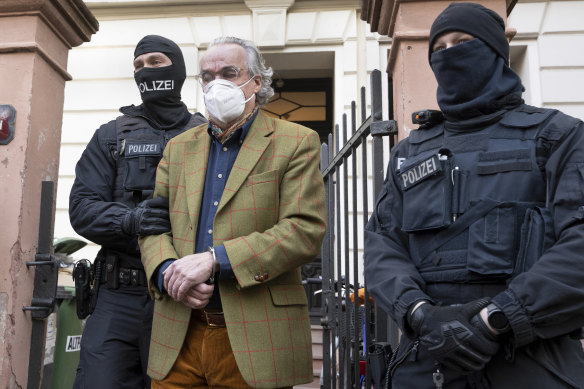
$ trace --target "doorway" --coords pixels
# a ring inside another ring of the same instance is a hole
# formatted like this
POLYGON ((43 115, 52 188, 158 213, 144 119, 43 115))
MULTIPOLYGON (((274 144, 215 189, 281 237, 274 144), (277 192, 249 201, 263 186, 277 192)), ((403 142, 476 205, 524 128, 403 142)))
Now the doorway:
POLYGON ((275 94, 263 110, 271 116, 297 123, 315 130, 319 135, 322 143, 326 141, 333 128, 333 84, 334 52, 320 52, 286 53, 272 53, 264 54, 266 65, 272 67, 274 71, 272 82, 275 94))
MULTIPOLYGON (((266 65, 272 67, 274 71, 272 82, 275 94, 267 105, 262 108, 268 115, 300 124, 316 131, 319 135, 321 143, 327 143, 329 134, 333 131, 334 51, 319 51, 317 52, 285 53, 268 53, 263 55, 266 65)), ((322 287, 321 278, 322 271, 321 258, 317 257, 312 263, 307 264, 302 267, 302 276, 305 290, 307 295, 310 320, 313 325, 320 325, 322 302, 320 291, 322 287)))

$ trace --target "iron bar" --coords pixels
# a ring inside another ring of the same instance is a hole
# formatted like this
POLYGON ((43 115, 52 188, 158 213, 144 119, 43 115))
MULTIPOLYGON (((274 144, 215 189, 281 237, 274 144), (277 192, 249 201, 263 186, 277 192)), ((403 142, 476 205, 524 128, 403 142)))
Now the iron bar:
MULTIPOLYGON (((337 337, 334 342, 337 343, 339 364, 338 363, 339 370, 334 383, 340 378, 340 388, 343 388, 343 376, 345 372, 344 368, 345 352, 344 342, 342 340, 343 336, 341 324, 343 311, 343 297, 342 293, 344 288, 342 276, 341 233, 341 207, 340 203, 341 193, 340 194, 341 172, 339 168, 334 172, 336 173, 334 202, 337 204, 336 209, 335 228, 336 258, 335 268, 337 275, 335 285, 335 289, 337 300, 337 305, 338 313, 336 317, 335 325, 337 329, 337 337)), ((335 158, 343 154, 339 154, 340 133, 339 125, 335 125, 335 158)))
MULTIPOLYGON (((321 321, 323 341, 323 365, 321 375, 323 382, 331 382, 331 336, 330 321, 332 317, 330 291, 331 291, 330 266, 331 254, 329 249, 330 245, 330 229, 327 228, 322 244, 321 254, 322 266, 322 314, 321 321)), ((329 175, 324 175, 325 196, 327 215, 327 226, 330 220, 330 207, 329 203, 330 195, 330 187, 329 183, 330 179, 329 175)), ((321 172, 328 166, 329 156, 329 148, 326 143, 321 145, 321 172)), ((330 135, 329 137, 329 145, 330 143, 330 135)))
POLYGON ((352 149, 354 149, 359 146, 365 137, 370 134, 371 126, 372 119, 369 117, 350 138, 336 156, 329 161, 331 161, 327 167, 323 172, 323 176, 329 174, 331 171, 336 169, 342 163, 343 159, 342 155, 350 153, 352 149))
MULTIPOLYGON (((375 196, 380 192, 383 184, 384 171, 383 154, 383 139, 376 135, 372 140, 372 156, 373 192, 375 196)), ((374 70, 371 74, 371 116, 375 122, 382 119, 381 88, 381 76, 379 70, 374 70)), ((376 342, 387 341, 387 315, 375 306, 375 338, 376 342)))
MULTIPOLYGON (((352 227, 353 247, 353 280, 354 290, 353 313, 354 311, 353 324, 355 331, 356 341, 353 342, 353 354, 356 362, 354 368, 354 377, 360 377, 360 347, 359 336, 362 332, 362 318, 359 324, 359 314, 360 310, 359 299, 359 273, 358 222, 358 211, 357 172, 357 154, 355 148, 351 154, 352 167, 351 172, 352 212, 352 227)), ((351 131, 354 135, 356 131, 356 109, 354 100, 351 105, 351 131)), ((356 388, 360 388, 360 379, 356 379, 356 388)), ((367 143, 362 143, 365 148, 367 143)), ((363 348, 365 351, 365 345, 363 342, 363 348)))
MULTIPOLYGON (((343 291, 343 301, 345 305, 344 319, 345 327, 345 351, 346 355, 345 359, 346 363, 345 378, 345 388, 352 382, 353 371, 351 369, 351 362, 355 363, 355 356, 351 357, 352 352, 351 347, 352 334, 351 333, 351 317, 350 296, 351 292, 350 281, 349 246, 349 217, 348 181, 348 172, 347 155, 344 155, 343 170, 343 225, 344 229, 343 234, 344 250, 342 258, 344 259, 345 266, 344 271, 344 280, 345 287, 343 291)), ((347 115, 343 113, 342 127, 344 144, 347 144, 347 115)))
MULTIPOLYGON (((362 152, 362 182, 363 210, 362 208, 363 216, 363 226, 365 227, 368 221, 369 209, 368 201, 369 197, 368 182, 368 153, 366 141, 364 141, 364 146, 361 148, 362 152)), ((364 345, 366 354, 370 350, 370 346, 373 342, 371 338, 370 330, 373 324, 372 319, 371 303, 369 299, 369 295, 366 286, 365 288, 365 324, 365 336, 367 343, 364 345)), ((368 365, 366 381, 366 388, 371 388, 371 371, 368 365)), ((364 273, 364 287, 368 284, 364 273)), ((363 240, 364 238, 364 230, 363 232, 363 240)))
MULTIPOLYGON (((326 189, 327 230, 322 247, 322 259, 323 317, 321 321, 323 328, 323 360, 322 387, 326 389, 335 388, 360 388, 361 371, 360 366, 361 358, 368 362, 368 354, 375 342, 385 341, 388 336, 388 316, 382 311, 373 312, 373 305, 365 288, 363 307, 359 302, 359 286, 366 286, 366 278, 359 271, 365 265, 359 241, 369 217, 369 202, 380 190, 384 180, 385 166, 383 160, 383 136, 397 134, 394 120, 382 121, 381 71, 376 70, 371 73, 371 115, 366 117, 367 105, 365 87, 361 88, 361 125, 357 127, 356 102, 351 103, 350 130, 347 124, 347 113, 342 116, 342 129, 338 124, 328 138, 328 146, 323 144, 321 166, 326 189), (358 179, 359 159, 361 159, 361 191, 358 192, 358 179), (369 164, 368 139, 372 139, 371 144, 372 158, 369 164), (370 189, 368 181, 371 176, 373 183, 373 193, 370 189), (359 218, 359 207, 362 203, 362 219, 359 218), (355 300, 350 301, 352 291, 355 300)), ((364 382, 367 389, 372 387, 371 366, 366 362, 364 382)), ((390 136, 389 144, 391 149, 394 139, 390 136)))

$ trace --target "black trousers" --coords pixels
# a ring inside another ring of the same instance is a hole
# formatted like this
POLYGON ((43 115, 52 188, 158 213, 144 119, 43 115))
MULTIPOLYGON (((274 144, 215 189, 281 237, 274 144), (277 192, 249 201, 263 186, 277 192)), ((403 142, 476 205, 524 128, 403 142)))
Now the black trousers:
POLYGON ((154 302, 148 294, 146 287, 121 286, 115 290, 109 290, 103 283, 99 291, 97 304, 94 312, 87 320, 81 340, 80 360, 74 385, 74 389, 139 389, 150 388, 150 378, 146 375, 151 331, 151 326, 154 302))
POLYGON ((411 340, 402 335, 398 351, 393 368, 392 389, 434 389, 433 374, 439 369, 444 375, 444 381, 442 385, 443 389, 551 389, 584 388, 584 352, 580 341, 564 336, 548 340, 540 340, 524 347, 516 349, 512 358, 505 358, 505 350, 501 350, 493 358, 484 370, 468 375, 464 375, 451 370, 435 361, 422 346, 415 347, 411 340))

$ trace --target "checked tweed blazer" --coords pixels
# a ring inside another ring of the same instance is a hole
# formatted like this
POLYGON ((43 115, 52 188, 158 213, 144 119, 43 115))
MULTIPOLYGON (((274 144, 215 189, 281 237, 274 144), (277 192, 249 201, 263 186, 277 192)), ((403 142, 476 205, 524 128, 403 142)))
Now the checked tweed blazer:
MULTIPOLYGON (((325 200, 323 179, 319 169, 320 155, 320 139, 314 131, 299 125, 270 117, 260 111, 245 138, 229 177, 215 216, 213 232, 214 245, 224 245, 236 278, 219 281, 219 289, 230 341, 239 369, 249 386, 259 388, 289 386, 313 381, 311 337, 306 295, 301 283, 300 266, 312 261, 319 252, 325 231, 325 200)), ((194 128, 172 139, 165 150, 157 171, 155 195, 169 197, 172 233, 146 237, 140 240, 142 258, 149 280, 158 265, 168 258, 179 258, 193 253, 211 140, 206 124, 194 128)), ((176 360, 186 334, 192 309, 161 294, 152 282, 149 288, 156 301, 153 322, 148 371, 152 379, 161 380, 166 376, 176 360)))

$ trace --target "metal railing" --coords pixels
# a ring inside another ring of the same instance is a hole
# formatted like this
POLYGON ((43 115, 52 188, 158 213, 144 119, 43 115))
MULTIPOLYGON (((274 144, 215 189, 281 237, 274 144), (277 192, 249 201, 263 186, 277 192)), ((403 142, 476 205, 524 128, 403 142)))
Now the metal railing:
MULTIPOLYGON (((323 144, 321 150, 321 168, 325 185, 327 208, 327 231, 322 246, 322 313, 321 324, 323 328, 323 368, 321 377, 324 388, 371 388, 372 380, 371 367, 367 360, 368 352, 378 342, 397 343, 397 328, 384 312, 377 312, 367 293, 363 271, 363 233, 377 194, 383 185, 385 170, 383 159, 383 137, 388 137, 390 151, 393 146, 397 129, 394 120, 382 121, 382 91, 381 72, 375 69, 371 75, 371 115, 366 117, 365 87, 361 88, 361 125, 357 128, 356 102, 351 103, 350 139, 348 133, 347 114, 343 115, 342 129, 335 125, 335 136, 329 133, 328 144, 323 144), (359 288, 365 288, 364 304, 360 304, 357 297, 359 288), (369 187, 370 176, 373 182, 369 187), (372 146, 368 147, 370 137, 372 146), (341 135, 343 143, 340 147, 341 135)), ((389 105, 391 118, 393 104, 390 100, 389 105)))

